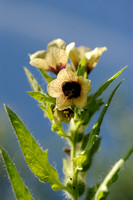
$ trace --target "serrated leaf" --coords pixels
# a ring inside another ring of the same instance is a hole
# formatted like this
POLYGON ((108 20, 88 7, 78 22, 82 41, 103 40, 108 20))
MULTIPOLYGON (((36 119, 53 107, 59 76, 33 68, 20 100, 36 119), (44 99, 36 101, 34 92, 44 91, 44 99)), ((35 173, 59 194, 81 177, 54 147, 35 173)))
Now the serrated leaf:
POLYGON ((117 162, 115 164, 105 178, 98 188, 93 198, 93 200, 104 200, 106 197, 108 193, 108 189, 111 184, 115 182, 118 178, 118 174, 121 168, 125 162, 133 152, 133 146, 132 146, 127 153, 128 154, 126 154, 117 162))
POLYGON ((51 106, 48 104, 44 106, 42 105, 37 105, 44 111, 45 111, 46 114, 48 118, 52 121, 53 119, 53 114, 51 106))
POLYGON ((45 103, 55 104, 55 98, 53 98, 48 95, 41 92, 37 92, 33 91, 34 92, 27 92, 29 95, 35 99, 40 102, 45 103))
POLYGON ((94 95, 94 98, 96 98, 100 96, 112 82, 113 81, 120 75, 127 66, 123 68, 119 71, 113 76, 109 79, 98 89, 94 95))
POLYGON ((0 150, 5 164, 9 177, 14 192, 17 200, 27 200, 25 199, 29 200, 33 200, 33 199, 29 191, 22 180, 10 158, 4 149, 0 146, 0 150))
POLYGON ((24 68, 25 72, 31 87, 33 91, 43 92, 42 88, 41 87, 35 78, 29 70, 25 67, 24 68))
POLYGON ((83 76, 84 75, 85 67, 84 69, 85 63, 85 56, 80 62, 78 66, 77 72, 77 76, 83 76))
POLYGON ((19 143, 23 153, 26 161, 28 165, 31 170, 38 178, 41 182, 49 182, 53 189, 56 190, 64 189, 65 188, 59 181, 58 174, 56 170, 50 165, 48 161, 47 150, 45 151, 42 150, 33 137, 22 122, 17 116, 10 108, 5 105, 5 108, 10 120, 13 127, 15 131, 19 143))
POLYGON ((47 73, 46 72, 45 70, 41 69, 39 69, 40 71, 47 83, 49 83, 53 80, 55 79, 52 77, 47 73))

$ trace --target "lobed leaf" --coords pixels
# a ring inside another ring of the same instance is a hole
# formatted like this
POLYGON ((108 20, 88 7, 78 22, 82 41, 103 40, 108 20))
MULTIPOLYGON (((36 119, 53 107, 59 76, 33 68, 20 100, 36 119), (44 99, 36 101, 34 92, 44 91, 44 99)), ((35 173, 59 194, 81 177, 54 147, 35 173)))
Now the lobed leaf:
POLYGON ((58 174, 56 170, 50 165, 48 161, 47 150, 45 151, 42 150, 33 137, 22 122, 17 116, 10 108, 5 105, 5 108, 10 120, 12 125, 14 129, 19 142, 21 148, 27 163, 32 172, 36 175, 41 182, 49 182, 53 189, 56 190, 64 189, 65 188, 59 181, 58 174))
POLYGON ((25 199, 29 200, 33 200, 33 199, 29 191, 22 180, 10 158, 4 149, 0 146, 0 150, 5 164, 9 177, 14 192, 17 200, 27 200, 25 199))
POLYGON ((38 92, 35 91, 31 92, 27 92, 30 96, 37 100, 37 101, 45 103, 55 104, 55 98, 53 98, 48 95, 41 92, 38 92))
POLYGON ((118 178, 118 174, 121 168, 125 162, 133 152, 133 146, 132 146, 127 153, 128 154, 126 154, 117 162, 115 164, 105 178, 98 188, 93 198, 93 200, 104 200, 108 194, 108 189, 111 184, 115 182, 118 178))
POLYGON ((24 68, 25 72, 31 87, 33 91, 43 92, 42 88, 41 87, 35 78, 31 73, 25 66, 24 68))

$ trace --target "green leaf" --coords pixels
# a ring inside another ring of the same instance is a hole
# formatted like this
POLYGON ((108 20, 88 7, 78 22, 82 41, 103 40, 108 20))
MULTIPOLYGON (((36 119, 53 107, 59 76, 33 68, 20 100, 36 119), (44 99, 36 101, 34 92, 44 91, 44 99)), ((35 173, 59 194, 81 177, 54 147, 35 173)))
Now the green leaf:
POLYGON ((33 200, 33 199, 29 191, 20 177, 15 167, 10 158, 4 149, 0 146, 0 150, 4 161, 5 163, 6 168, 9 176, 9 178, 11 182, 13 190, 16 196, 16 199, 19 200, 27 200, 25 199, 29 200, 33 200))
POLYGON ((101 138, 98 138, 100 131, 101 124, 105 115, 106 112, 116 91, 117 89, 123 81, 121 81, 113 91, 110 96, 101 113, 96 123, 91 131, 89 135, 86 136, 86 142, 85 140, 84 146, 81 147, 84 149, 79 156, 75 158, 75 160, 77 164, 77 168, 84 171, 88 170, 91 164, 91 163, 93 156, 98 149, 100 144, 101 138), (88 142, 87 140, 88 139, 88 142), (87 137, 88 136, 88 138, 87 137))
POLYGON ((101 124, 105 115, 108 108, 114 95, 116 91, 124 80, 122 80, 116 87, 111 94, 109 98, 102 111, 99 117, 97 122, 93 128, 93 134, 95 131, 95 135, 99 135, 100 129, 101 124))
POLYGON ((44 111, 45 111, 46 114, 48 118, 52 121, 53 119, 53 114, 51 106, 48 104, 44 106, 42 105, 37 105, 44 111))
POLYGON ((84 108, 79 115, 80 120, 82 120, 82 125, 87 126, 93 116, 100 108, 104 103, 102 99, 98 99, 98 100, 94 98, 93 99, 93 95, 90 95, 87 100, 87 104, 84 108))
POLYGON ((14 129, 19 142, 21 148, 27 163, 32 172, 36 175, 41 182, 49 182, 53 189, 56 190, 65 189, 65 188, 59 180, 57 171, 50 165, 48 161, 47 150, 45 151, 42 150, 33 137, 22 122, 12 110, 5 105, 5 108, 8 115, 10 119, 12 125, 14 129))
POLYGON ((96 123, 93 127, 92 131, 90 133, 89 140, 87 144, 86 148, 90 148, 91 147, 93 143, 96 139, 98 136, 100 132, 100 127, 102 123, 104 117, 109 106, 114 95, 116 91, 123 81, 124 80, 122 80, 113 91, 110 96, 107 102, 103 108, 101 113, 96 123))
POLYGON ((96 98, 100 96, 112 82, 113 81, 120 75, 127 66, 126 66, 119 71, 113 76, 109 79, 98 89, 94 95, 94 98, 96 98))
POLYGON ((55 104, 56 101, 55 98, 50 97, 50 96, 41 92, 38 92, 34 91, 32 92, 27 92, 29 95, 35 99, 40 102, 46 103, 55 104))
POLYGON ((84 108, 78 115, 80 119, 81 121, 82 119, 82 125, 86 127, 95 113, 98 111, 103 104, 104 103, 102 99, 101 97, 101 99, 97 99, 105 90, 110 84, 110 83, 118 77, 126 67, 125 67, 122 69, 108 80, 95 92, 95 94, 90 95, 87 99, 87 104, 84 108))
POLYGON ((81 152, 80 155, 73 159, 75 162, 76 160, 77 169, 85 172, 86 171, 89 169, 92 162, 92 161, 94 154, 98 151, 100 144, 101 140, 100 136, 99 139, 98 137, 89 149, 86 148, 85 151, 81 152))
POLYGON ((118 174, 121 168, 125 162, 133 152, 133 145, 126 154, 117 162, 115 164, 105 178, 98 188, 93 198, 93 200, 104 200, 106 197, 108 193, 108 189, 111 184, 115 182, 118 178, 118 174))
POLYGON ((47 73, 46 72, 45 70, 41 69, 39 69, 40 71, 47 83, 49 83, 53 80, 55 79, 52 77, 47 73))
POLYGON ((41 87, 37 81, 31 73, 25 66, 24 68, 25 72, 31 87, 33 91, 43 92, 42 88, 41 87))
POLYGON ((99 186, 99 184, 94 185, 91 189, 90 186, 88 189, 87 187, 87 192, 85 200, 93 200, 91 199, 95 196, 94 195, 96 192, 99 186))
POLYGON ((77 71, 77 76, 83 76, 84 74, 85 68, 84 70, 85 62, 85 57, 80 61, 77 71))
POLYGON ((58 135, 62 136, 63 137, 69 138, 71 136, 69 136, 63 131, 63 127, 61 123, 60 124, 52 123, 52 131, 56 131, 58 135))

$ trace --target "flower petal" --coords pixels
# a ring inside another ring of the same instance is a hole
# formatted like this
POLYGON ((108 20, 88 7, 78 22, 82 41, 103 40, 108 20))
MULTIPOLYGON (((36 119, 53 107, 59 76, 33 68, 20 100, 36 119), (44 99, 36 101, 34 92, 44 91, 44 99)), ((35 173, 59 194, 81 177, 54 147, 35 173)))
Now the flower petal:
POLYGON ((52 97, 60 97, 58 96, 62 95, 62 86, 61 88, 62 85, 60 80, 56 79, 52 81, 48 84, 47 88, 48 94, 52 97))
POLYGON ((32 54, 29 54, 29 56, 31 60, 35 58, 45 58, 46 51, 45 50, 42 50, 38 51, 32 54))
POLYGON ((50 42, 47 47, 49 49, 51 47, 55 47, 59 48, 64 49, 66 48, 66 44, 65 41, 61 40, 63 39, 57 38, 59 39, 56 39, 50 42))
POLYGON ((73 79, 73 81, 77 78, 75 72, 73 72, 71 68, 68 66, 67 68, 63 69, 58 73, 57 78, 63 81, 63 82, 68 81, 72 81, 73 79))
POLYGON ((82 46, 80 46, 77 48, 75 47, 71 49, 69 55, 72 62, 75 67, 77 68, 81 60, 85 55, 85 53, 90 51, 90 49, 86 47, 82 46))
POLYGON ((74 98, 73 103, 77 106, 75 107, 82 108, 87 104, 87 94, 91 91, 91 87, 90 80, 83 78, 85 77, 80 76, 78 80, 79 83, 81 87, 80 96, 78 98, 74 98))
POLYGON ((87 103, 87 95, 81 95, 80 97, 76 98, 73 99, 73 103, 74 103, 76 107, 81 108, 85 107, 87 103))
POLYGON ((97 64, 99 59, 103 52, 107 50, 107 48, 105 47, 100 47, 98 48, 98 47, 93 50, 89 52, 88 52, 85 54, 86 58, 86 65, 91 69, 93 69, 97 64))
POLYGON ((66 46, 66 52, 68 56, 69 54, 69 53, 75 45, 75 42, 73 42, 69 44, 66 46))
POLYGON ((56 98, 56 105, 59 110, 63 110, 71 107, 72 103, 72 99, 66 99, 68 98, 63 95, 65 94, 60 95, 60 96, 56 98))
POLYGON ((60 48, 52 47, 50 49, 53 56, 53 58, 55 62, 56 66, 65 66, 67 64, 68 58, 68 57, 65 50, 60 48))
POLYGON ((37 67, 41 69, 48 70, 49 70, 49 66, 46 60, 45 60, 41 58, 33 58, 35 59, 31 59, 30 62, 31 65, 37 67))
POLYGON ((72 49, 71 50, 69 53, 70 58, 72 63, 75 67, 76 68, 77 68, 80 61, 80 54, 77 48, 75 47, 72 49))
POLYGON ((81 84, 81 93, 87 94, 90 93, 91 89, 91 83, 90 85, 91 81, 81 76, 80 75, 78 79, 80 86, 81 84))

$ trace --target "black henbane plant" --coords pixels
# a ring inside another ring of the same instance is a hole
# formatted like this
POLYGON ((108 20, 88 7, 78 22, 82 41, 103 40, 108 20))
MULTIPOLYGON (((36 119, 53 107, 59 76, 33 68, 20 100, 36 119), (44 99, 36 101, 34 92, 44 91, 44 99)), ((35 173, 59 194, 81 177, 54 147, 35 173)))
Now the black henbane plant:
MULTIPOLYGON (((103 52, 107 50, 107 47, 96 48, 93 50, 82 46, 77 48, 74 47, 75 43, 70 43, 67 47, 63 40, 57 39, 49 43, 46 51, 39 51, 31 55, 30 56, 30 64, 39 68, 47 84, 47 93, 44 93, 43 90, 37 81, 26 67, 25 71, 32 89, 32 91, 27 93, 39 102, 39 106, 44 112, 51 122, 51 130, 56 131, 58 135, 67 140, 70 148, 63 148, 67 155, 67 158, 63 158, 63 164, 64 180, 62 183, 59 179, 57 170, 51 166, 48 160, 48 150, 43 151, 23 123, 11 109, 5 105, 5 108, 15 132, 26 161, 30 169, 41 182, 49 182, 53 190, 64 190, 68 198, 75 200, 78 200, 81 195, 85 192, 86 194, 85 200, 101 200, 106 199, 109 191, 108 189, 111 184, 117 180, 119 170, 133 151, 133 147, 114 165, 103 181, 98 183, 91 188, 86 185, 86 176, 92 164, 93 157, 98 150, 101 142, 100 132, 100 128, 105 114, 116 91, 123 81, 123 80, 119 83, 110 95, 107 102, 104 102, 101 96, 102 94, 115 79, 121 74, 125 67, 109 79, 94 93, 90 94, 92 86, 91 87, 91 82, 88 78, 91 71, 96 65, 103 52), (101 107, 103 107, 100 116, 90 132, 86 134, 86 130, 92 117, 101 107), (62 122, 69 123, 67 134, 63 129, 62 122), (58 77, 54 78, 46 72, 47 71, 53 72, 58 77), (72 64, 68 64, 68 57, 71 60, 72 64)), ((4 160, 11 183, 17 200, 29 200, 34 199, 20 177, 14 165, 5 150, 0 146, 1 153, 4 160)))

